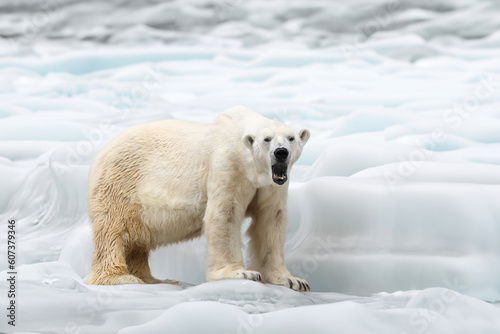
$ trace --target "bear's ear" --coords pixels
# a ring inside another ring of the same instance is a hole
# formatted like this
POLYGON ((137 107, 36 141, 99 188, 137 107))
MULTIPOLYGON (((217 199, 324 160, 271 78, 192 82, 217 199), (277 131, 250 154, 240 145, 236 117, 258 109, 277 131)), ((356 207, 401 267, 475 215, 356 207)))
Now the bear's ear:
POLYGON ((307 144, 306 143, 310 137, 310 133, 308 129, 302 129, 299 131, 299 135, 301 140, 303 144, 307 144))
POLYGON ((244 144, 250 148, 252 148, 252 146, 254 142, 255 141, 254 136, 250 135, 245 135, 247 136, 244 136, 243 140, 244 144))

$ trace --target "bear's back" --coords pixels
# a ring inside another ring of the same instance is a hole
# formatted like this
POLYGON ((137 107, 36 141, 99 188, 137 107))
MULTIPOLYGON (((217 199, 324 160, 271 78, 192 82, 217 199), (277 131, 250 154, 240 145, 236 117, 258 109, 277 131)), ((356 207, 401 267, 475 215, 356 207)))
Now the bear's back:
POLYGON ((94 159, 90 169, 88 187, 89 192, 94 188, 99 177, 107 171, 114 170, 118 173, 123 172, 123 175, 127 175, 131 170, 135 170, 135 173, 143 174, 145 168, 149 170, 160 163, 171 160, 169 156, 180 154, 187 152, 194 147, 199 147, 204 140, 203 136, 208 125, 197 123, 178 120, 165 120, 133 126, 120 133, 108 143, 99 151, 94 159))

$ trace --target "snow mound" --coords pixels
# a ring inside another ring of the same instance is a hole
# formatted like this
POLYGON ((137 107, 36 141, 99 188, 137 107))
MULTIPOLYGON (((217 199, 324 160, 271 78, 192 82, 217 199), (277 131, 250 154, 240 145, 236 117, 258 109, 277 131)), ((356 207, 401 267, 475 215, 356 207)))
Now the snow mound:
POLYGON ((500 308, 476 299, 445 288, 432 288, 416 291, 375 294, 363 297, 334 293, 301 293, 282 287, 248 281, 235 280, 207 283, 196 286, 183 285, 179 286, 162 284, 156 285, 86 286, 70 266, 61 262, 46 262, 18 267, 19 276, 23 278, 18 287, 22 292, 17 301, 24 306, 18 310, 19 321, 15 328, 19 332, 37 332, 42 327, 44 332, 95 333, 157 333, 162 331, 191 333, 202 330, 207 333, 269 333, 285 331, 298 332, 312 331, 319 333, 355 333, 366 332, 389 333, 417 333, 425 331, 435 333, 465 334, 475 330, 481 333, 496 333, 500 325, 500 308))
MULTIPOLYGON (((16 222, 16 267, 18 271, 18 323, 14 329, 0 321, 0 332, 112 333, 169 332, 244 333, 310 332, 319 333, 499 333, 500 323, 500 210, 497 202, 500 194, 500 20, 500 5, 490 0, 388 1, 311 1, 307 0, 243 1, 182 0, 138 2, 123 0, 109 2, 49 1, 38 4, 25 0, 0 3, 0 228, 13 218, 16 222), (86 286, 93 248, 86 208, 86 189, 89 166, 97 151, 122 130, 136 124, 171 118, 211 123, 219 112, 234 105, 243 105, 293 126, 310 128, 312 136, 291 175, 289 195, 289 225, 285 252, 288 269, 309 281, 313 292, 301 294, 282 287, 243 281, 205 282, 205 238, 162 248, 153 252, 150 261, 154 276, 184 281, 183 285, 86 286)), ((1 260, 0 275, 7 276, 8 262, 1 260)), ((7 259, 7 247, 0 247, 0 258, 7 259)), ((7 233, 0 233, 0 244, 7 244, 7 233)), ((5 279, 0 281, 2 292, 10 287, 5 279)))

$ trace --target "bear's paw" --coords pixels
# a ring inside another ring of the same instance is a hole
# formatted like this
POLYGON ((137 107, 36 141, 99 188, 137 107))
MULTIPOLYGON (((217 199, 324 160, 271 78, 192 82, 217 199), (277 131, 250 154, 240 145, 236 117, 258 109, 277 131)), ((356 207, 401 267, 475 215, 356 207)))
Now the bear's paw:
POLYGON ((280 285, 287 287, 296 291, 299 291, 306 292, 310 291, 310 287, 307 281, 303 279, 297 277, 289 276, 291 277, 279 278, 275 280, 269 280, 269 283, 280 285))
POLYGON ((139 278, 133 275, 127 274, 123 274, 121 275, 99 275, 101 276, 96 275, 92 275, 89 277, 88 284, 93 285, 109 285, 132 284, 144 284, 145 282, 139 278))
POLYGON ((262 276, 259 272, 250 270, 243 269, 231 270, 220 269, 210 272, 208 276, 208 280, 212 281, 228 279, 245 279, 259 282, 263 282, 262 276))
POLYGON ((262 277, 262 276, 259 272, 247 270, 242 270, 237 272, 237 276, 239 276, 235 278, 244 279, 246 279, 261 282, 263 282, 262 277))

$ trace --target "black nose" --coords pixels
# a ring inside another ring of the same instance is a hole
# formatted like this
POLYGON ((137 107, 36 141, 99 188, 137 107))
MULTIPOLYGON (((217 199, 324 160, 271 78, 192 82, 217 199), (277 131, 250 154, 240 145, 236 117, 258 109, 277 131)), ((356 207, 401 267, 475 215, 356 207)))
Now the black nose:
POLYGON ((278 161, 284 161, 288 156, 288 150, 285 148, 279 148, 275 150, 274 153, 275 156, 278 161))

